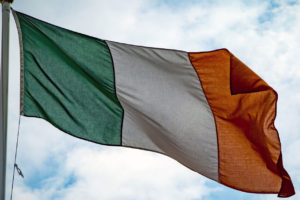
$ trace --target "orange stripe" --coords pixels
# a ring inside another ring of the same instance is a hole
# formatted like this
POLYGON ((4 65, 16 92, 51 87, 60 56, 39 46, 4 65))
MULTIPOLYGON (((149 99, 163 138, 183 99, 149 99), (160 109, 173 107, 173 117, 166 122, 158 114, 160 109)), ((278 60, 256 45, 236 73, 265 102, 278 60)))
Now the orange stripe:
POLYGON ((294 189, 290 178, 282 166, 281 153, 281 147, 277 131, 274 126, 274 121, 276 114, 277 93, 245 65, 235 57, 227 49, 221 49, 211 52, 189 53, 190 60, 197 72, 203 88, 214 115, 217 129, 219 149, 219 181, 223 184, 242 191, 260 193, 277 193, 281 191, 280 195, 289 196, 294 194, 294 189))

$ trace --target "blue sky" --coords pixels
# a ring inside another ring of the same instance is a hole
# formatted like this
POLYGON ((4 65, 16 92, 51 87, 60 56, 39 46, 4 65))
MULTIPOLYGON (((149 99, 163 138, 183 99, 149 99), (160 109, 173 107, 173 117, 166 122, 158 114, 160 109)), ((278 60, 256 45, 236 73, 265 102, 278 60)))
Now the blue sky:
MULTIPOLYGON (((297 194, 289 199, 300 199, 300 158, 298 154, 300 150, 300 135, 298 127, 300 119, 300 71, 298 58, 300 54, 300 2, 293 0, 251 1, 191 0, 180 1, 162 0, 131 0, 125 1, 109 0, 66 1, 55 0, 51 1, 39 0, 15 0, 12 8, 57 25, 99 38, 134 44, 192 51, 204 51, 220 48, 227 48, 250 67, 275 89, 279 95, 277 119, 275 123, 281 137, 284 164, 292 178, 297 194)), ((176 199, 180 200, 245 199, 259 199, 266 200, 277 199, 276 195, 261 195, 245 193, 225 187, 189 170, 170 158, 155 153, 116 147, 108 147, 94 144, 74 138, 59 131, 43 120, 21 117, 19 152, 17 161, 26 178, 16 177, 14 196, 15 200, 30 200, 137 199, 176 199)), ((14 20, 11 18, 9 104, 8 173, 7 182, 10 186, 17 127, 19 108, 19 54, 18 39, 14 20)))

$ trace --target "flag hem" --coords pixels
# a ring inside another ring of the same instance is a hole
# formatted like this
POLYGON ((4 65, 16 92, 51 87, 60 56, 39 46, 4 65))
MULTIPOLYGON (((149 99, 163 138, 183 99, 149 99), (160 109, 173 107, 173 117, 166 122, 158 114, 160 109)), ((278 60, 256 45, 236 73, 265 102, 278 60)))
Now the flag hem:
POLYGON ((23 38, 21 29, 18 17, 16 14, 16 12, 12 7, 11 10, 15 21, 18 33, 19 42, 20 54, 20 104, 19 102, 20 108, 20 112, 19 110, 20 115, 24 115, 24 57, 23 42, 23 38))

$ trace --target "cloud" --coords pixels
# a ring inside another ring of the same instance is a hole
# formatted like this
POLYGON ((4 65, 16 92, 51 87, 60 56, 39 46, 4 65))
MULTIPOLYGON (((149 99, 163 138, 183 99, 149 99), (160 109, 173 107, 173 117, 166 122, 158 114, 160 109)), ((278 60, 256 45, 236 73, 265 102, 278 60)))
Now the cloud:
POLYGON ((169 158, 164 156, 138 150, 118 148, 113 151, 109 150, 99 151, 84 148, 78 149, 71 153, 67 161, 67 168, 72 171, 80 181, 75 183, 68 191, 62 199, 74 199, 78 194, 77 190, 81 190, 81 198, 88 197, 88 199, 155 199, 159 197, 161 199, 189 199, 200 198, 205 195, 208 195, 212 190, 205 186, 205 181, 203 177, 196 177, 193 173, 169 158))
POLYGON ((24 199, 24 194, 41 200, 52 199, 62 200, 81 199, 142 199, 192 199, 201 198, 217 190, 205 186, 205 178, 200 176, 195 176, 195 173, 187 169, 175 161, 165 156, 142 151, 125 148, 111 147, 101 151, 96 145, 93 147, 80 147, 67 152, 64 160, 52 175, 37 188, 18 182, 15 192, 16 194, 14 199, 24 199), (73 177, 73 180, 69 181, 68 177, 73 177))

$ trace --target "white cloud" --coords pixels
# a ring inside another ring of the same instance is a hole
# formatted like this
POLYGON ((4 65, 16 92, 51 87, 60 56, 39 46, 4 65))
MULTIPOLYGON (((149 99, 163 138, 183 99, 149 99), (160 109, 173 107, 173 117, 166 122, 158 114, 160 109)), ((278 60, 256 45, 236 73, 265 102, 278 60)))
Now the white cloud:
POLYGON ((205 196, 216 190, 210 188, 205 185, 205 178, 200 176, 195 176, 195 173, 187 169, 175 161, 165 156, 139 150, 135 150, 126 148, 110 147, 104 150, 100 150, 96 145, 93 147, 79 147, 68 152, 54 175, 45 182, 41 184, 39 188, 31 188, 24 185, 18 178, 14 199, 24 199, 24 195, 32 196, 37 199, 55 199, 59 200, 88 199, 90 200, 97 199, 180 199, 179 200, 200 198, 205 196), (64 188, 66 181, 71 174, 75 177, 74 182, 64 188))
POLYGON ((81 190, 81 197, 89 199, 155 199, 159 197, 159 199, 188 199, 199 198, 208 194, 212 191, 204 185, 205 181, 201 176, 193 176, 195 174, 171 159, 164 156, 138 150, 118 148, 112 151, 110 150, 99 151, 83 148, 71 152, 66 163, 67 169, 73 172, 79 180, 74 186, 69 188, 66 194, 62 199, 75 199, 78 194, 77 190, 81 190))

